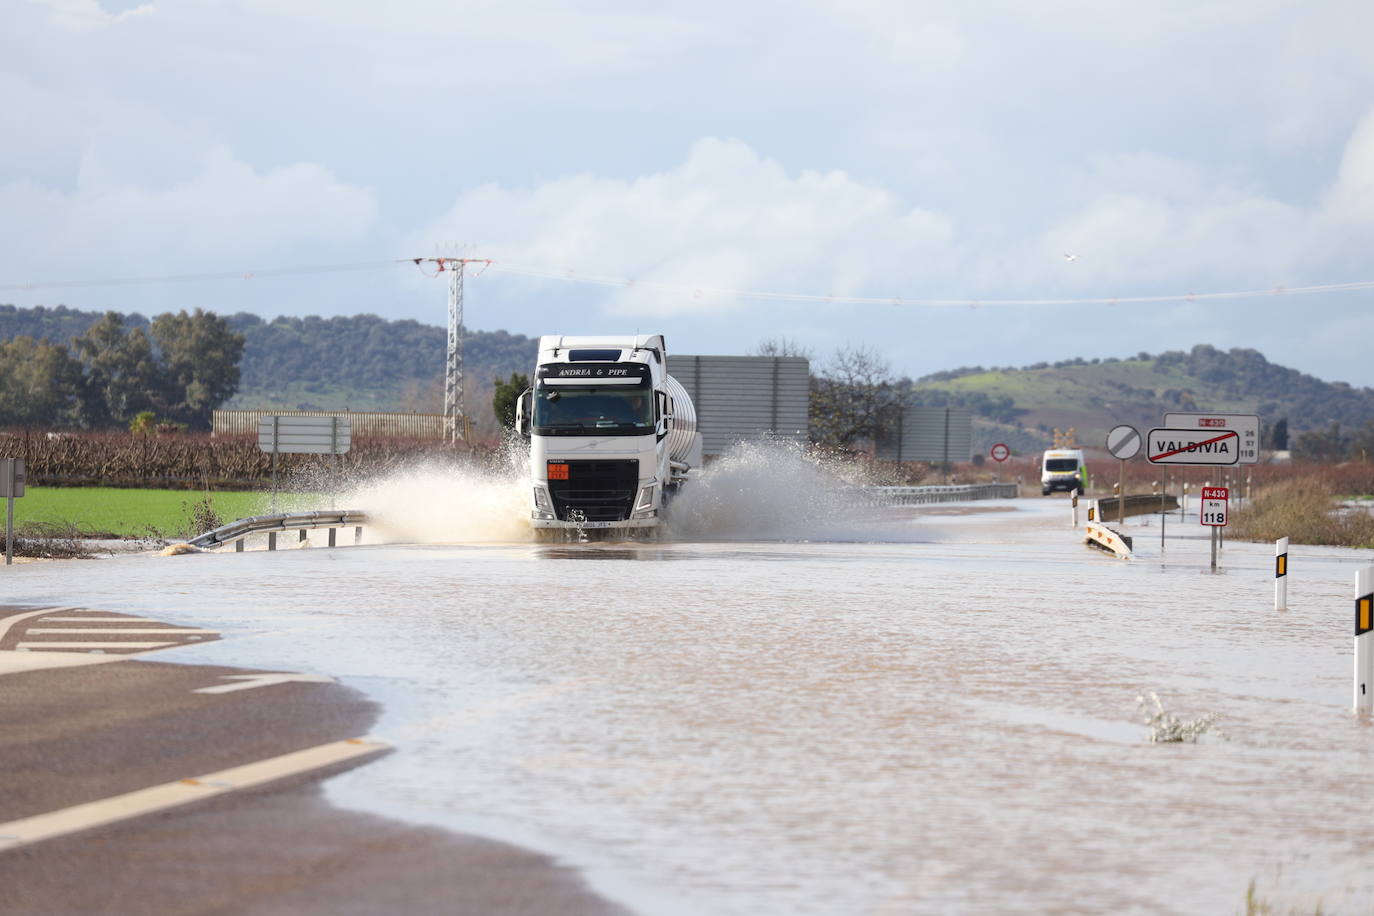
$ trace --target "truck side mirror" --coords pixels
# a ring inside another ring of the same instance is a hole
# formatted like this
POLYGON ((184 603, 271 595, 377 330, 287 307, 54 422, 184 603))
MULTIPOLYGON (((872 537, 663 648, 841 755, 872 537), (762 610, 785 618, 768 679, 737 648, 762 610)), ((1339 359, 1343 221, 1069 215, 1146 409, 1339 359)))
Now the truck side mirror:
POLYGON ((516 430, 519 435, 525 438, 530 438, 530 419, 532 396, 532 389, 526 389, 517 400, 516 409, 516 430))

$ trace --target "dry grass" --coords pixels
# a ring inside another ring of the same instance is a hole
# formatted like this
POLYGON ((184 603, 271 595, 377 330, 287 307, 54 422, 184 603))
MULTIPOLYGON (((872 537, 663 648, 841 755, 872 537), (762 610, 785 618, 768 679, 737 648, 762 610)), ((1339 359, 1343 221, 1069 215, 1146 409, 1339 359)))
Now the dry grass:
POLYGON ((1271 541, 1287 536, 1292 543, 1352 547, 1374 547, 1374 515, 1362 508, 1348 509, 1340 507, 1339 500, 1352 494, 1347 480, 1335 475, 1313 475, 1280 481, 1259 490, 1249 504, 1233 512, 1228 534, 1242 540, 1271 541))
MULTIPOLYGON (((67 521, 32 521, 16 526, 12 552, 13 556, 52 559, 90 558, 94 555, 83 540, 79 528, 67 521)), ((0 551, 4 550, 5 540, 3 526, 0 526, 0 551)))

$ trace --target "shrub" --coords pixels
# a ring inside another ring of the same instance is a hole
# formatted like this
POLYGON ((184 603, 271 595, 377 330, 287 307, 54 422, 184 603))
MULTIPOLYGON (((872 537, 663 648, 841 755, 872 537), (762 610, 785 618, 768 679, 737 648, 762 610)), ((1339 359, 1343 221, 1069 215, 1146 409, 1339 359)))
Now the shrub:
POLYGON ((1272 541, 1287 536, 1292 543, 1358 547, 1374 546, 1374 517, 1364 508, 1345 509, 1339 505, 1338 497, 1347 495, 1331 478, 1316 475, 1282 481, 1266 487, 1257 494, 1249 504, 1232 513, 1230 534, 1241 540, 1272 541))

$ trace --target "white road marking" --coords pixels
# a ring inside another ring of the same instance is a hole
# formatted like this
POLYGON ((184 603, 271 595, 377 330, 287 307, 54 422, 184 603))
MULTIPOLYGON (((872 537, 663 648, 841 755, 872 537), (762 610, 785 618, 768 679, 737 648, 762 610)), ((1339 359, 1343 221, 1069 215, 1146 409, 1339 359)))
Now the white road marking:
POLYGON ((54 651, 26 652, 2 651, 0 655, 0 675, 53 668, 92 665, 124 660, 128 656, 119 654, 96 654, 88 652, 66 652, 54 651))
POLYGON ((66 650, 95 649, 128 649, 133 650, 158 648, 177 645, 173 642, 162 641, 156 642, 136 641, 49 641, 21 642, 17 644, 16 649, 23 650, 62 649, 66 650))
POLYGON ((218 631, 212 629, 132 627, 30 627, 24 632, 31 634, 120 634, 184 635, 218 634, 218 631))
POLYGON ((154 624, 158 622, 144 618, 116 616, 78 616, 76 617, 47 617, 41 622, 62 622, 95 623, 107 622, 121 624, 130 624, 139 623, 154 624))
POLYGON ((0 824, 0 851, 49 839, 206 799, 238 789, 247 788, 382 751, 390 747, 389 742, 373 737, 360 737, 322 745, 197 777, 184 779, 100 800, 0 824))
POLYGON ((210 694, 218 694, 263 687, 290 682, 319 683, 331 683, 335 681, 334 677, 297 673, 267 673, 258 674, 221 676, 223 679, 237 682, 196 689, 191 692, 210 694))
POLYGON ((35 611, 0 618, 0 641, 2 641, 12 627, 19 622, 52 613, 77 610, 71 607, 53 607, 35 611))

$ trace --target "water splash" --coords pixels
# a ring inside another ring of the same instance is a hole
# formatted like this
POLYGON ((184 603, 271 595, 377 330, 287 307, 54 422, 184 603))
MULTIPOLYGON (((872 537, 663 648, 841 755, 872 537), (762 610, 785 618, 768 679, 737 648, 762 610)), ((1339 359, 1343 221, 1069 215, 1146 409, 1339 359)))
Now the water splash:
POLYGON ((821 458, 791 441, 757 440, 738 443, 688 482, 668 509, 667 519, 668 537, 679 540, 722 540, 909 541, 915 537, 910 525, 885 516, 864 500, 857 486, 863 482, 864 469, 854 461, 821 458))
MULTIPOLYGON (((873 507, 860 494, 865 469, 853 460, 824 459, 789 441, 757 440, 738 443, 685 484, 665 515, 666 523, 659 536, 662 540, 910 541, 920 539, 910 521, 873 507)), ((520 443, 511 443, 489 467, 434 462, 361 484, 339 497, 340 504, 365 511, 375 520, 367 532, 370 541, 415 543, 530 542, 536 538, 529 521, 527 454, 520 443)))
POLYGON ((372 521, 367 532, 368 541, 398 543, 474 543, 529 542, 532 538, 528 501, 528 454, 522 442, 510 441, 485 465, 454 461, 431 461, 361 483, 339 497, 341 504, 367 512, 372 521))

